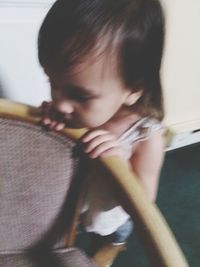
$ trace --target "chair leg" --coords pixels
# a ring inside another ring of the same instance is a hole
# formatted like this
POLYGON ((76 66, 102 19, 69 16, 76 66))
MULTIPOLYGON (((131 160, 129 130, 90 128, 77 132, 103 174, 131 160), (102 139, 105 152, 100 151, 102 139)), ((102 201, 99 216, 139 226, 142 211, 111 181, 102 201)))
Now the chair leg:
POLYGON ((119 245, 114 245, 111 243, 107 243, 98 250, 93 257, 93 258, 99 267, 110 267, 119 253, 127 248, 125 244, 119 245))

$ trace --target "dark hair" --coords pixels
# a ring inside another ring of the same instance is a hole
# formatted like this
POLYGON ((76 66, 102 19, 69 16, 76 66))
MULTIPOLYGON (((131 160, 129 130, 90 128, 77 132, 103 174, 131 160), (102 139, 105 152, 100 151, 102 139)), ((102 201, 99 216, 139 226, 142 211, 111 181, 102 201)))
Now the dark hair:
POLYGON ((58 0, 54 4, 45 18, 39 32, 38 44, 39 52, 39 60, 41 65, 64 69, 71 68, 85 58, 83 57, 92 51, 101 50, 102 40, 106 39, 106 45, 101 52, 110 51, 117 52, 117 57, 118 69, 125 86, 132 88, 133 91, 143 90, 143 94, 135 106, 142 115, 150 115, 161 120, 163 117, 163 108, 162 91, 160 79, 160 70, 164 39, 164 15, 159 0, 58 0))

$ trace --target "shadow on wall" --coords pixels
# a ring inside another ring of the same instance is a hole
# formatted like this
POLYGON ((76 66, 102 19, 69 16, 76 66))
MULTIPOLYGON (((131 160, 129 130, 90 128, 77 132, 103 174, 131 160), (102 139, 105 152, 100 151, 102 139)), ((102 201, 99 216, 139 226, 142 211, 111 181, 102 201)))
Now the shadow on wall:
POLYGON ((3 87, 1 81, 0 82, 0 98, 4 98, 5 96, 3 92, 3 87))

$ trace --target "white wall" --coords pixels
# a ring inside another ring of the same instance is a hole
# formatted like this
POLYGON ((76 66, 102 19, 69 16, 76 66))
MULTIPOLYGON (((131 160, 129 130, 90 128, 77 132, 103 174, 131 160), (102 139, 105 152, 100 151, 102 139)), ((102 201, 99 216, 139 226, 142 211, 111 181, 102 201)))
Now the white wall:
MULTIPOLYGON (((13 100, 27 103, 37 105, 44 99, 49 99, 49 91, 45 76, 39 66, 37 59, 37 33, 42 20, 51 4, 54 0, 14 0, 10 1, 6 0, 0 0, 0 88, 2 88, 4 96, 13 100)), ((163 82, 167 115, 166 122, 168 125, 187 122, 191 121, 200 120, 200 109, 199 107, 200 97, 200 18, 199 14, 200 8, 200 0, 163 0, 167 15, 167 34, 165 52, 162 71, 163 82)))
POLYGON ((200 0, 163 0, 167 15, 167 31, 165 53, 163 64, 163 82, 167 115, 166 118, 167 125, 181 123, 187 124, 192 121, 200 121, 200 45, 200 0))
POLYGON ((45 76, 39 65, 37 58, 37 36, 39 27, 52 1, 43 0, 39 1, 20 1, 16 0, 10 1, 0 1, 0 76, 1 94, 5 97, 15 101, 29 103, 27 104, 38 105, 44 99, 49 99, 49 91, 45 76))

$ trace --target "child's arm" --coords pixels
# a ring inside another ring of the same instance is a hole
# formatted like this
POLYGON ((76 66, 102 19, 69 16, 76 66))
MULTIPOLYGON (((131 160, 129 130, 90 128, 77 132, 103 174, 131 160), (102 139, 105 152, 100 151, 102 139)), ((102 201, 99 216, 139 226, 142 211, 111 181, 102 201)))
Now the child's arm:
MULTIPOLYGON (((149 196, 152 201, 155 201, 157 193, 160 171, 163 163, 164 155, 164 142, 163 129, 151 133, 149 139, 139 142, 130 160, 131 165, 134 171, 140 180, 145 190, 149 196)), ((85 151, 89 157, 94 158, 101 156, 111 156, 115 155, 123 157, 123 148, 119 144, 114 136, 108 132, 103 130, 95 130, 86 134, 85 138, 82 139, 83 143, 85 143, 85 151)))
POLYGON ((96 158, 100 156, 118 156, 123 157, 123 149, 119 144, 118 140, 117 139, 113 134, 108 131, 101 129, 98 130, 93 130, 88 133, 87 132, 85 136, 83 136, 82 141, 84 143, 85 147, 84 152, 91 158, 96 158))
POLYGON ((164 140, 163 131, 161 128, 161 130, 153 132, 149 139, 146 140, 139 143, 135 151, 130 160, 133 169, 136 174, 139 178, 145 190, 148 194, 151 200, 154 201, 156 200, 159 179, 161 168, 163 163, 164 155, 164 140))

